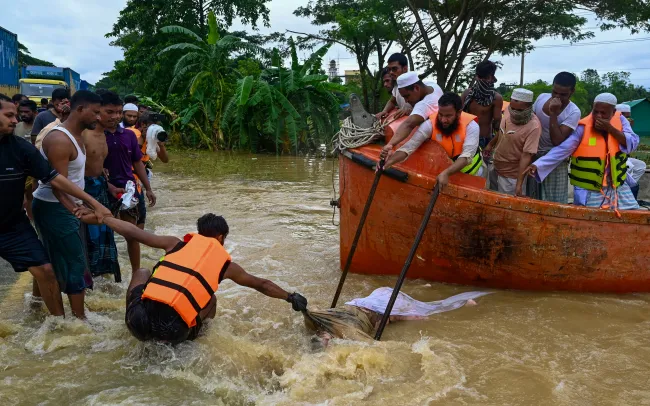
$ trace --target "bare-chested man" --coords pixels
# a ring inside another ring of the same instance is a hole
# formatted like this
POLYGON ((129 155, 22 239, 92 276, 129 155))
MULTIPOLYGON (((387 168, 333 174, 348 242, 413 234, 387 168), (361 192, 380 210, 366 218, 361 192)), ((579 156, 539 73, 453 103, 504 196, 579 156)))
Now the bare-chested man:
MULTIPOLYGON (((87 157, 85 169, 85 192, 90 195, 106 207, 110 207, 109 195, 117 198, 118 194, 124 192, 123 188, 119 189, 108 183, 104 168, 104 161, 108 153, 104 124, 112 119, 103 105, 100 109, 100 118, 97 125, 94 129, 84 131, 83 136, 87 157)), ((108 274, 114 275, 116 282, 121 282, 121 276, 116 245, 113 230, 104 224, 96 225, 86 225, 87 235, 86 241, 89 266, 93 276, 108 274)))
POLYGON ((494 89, 494 85, 497 81, 495 74, 497 67, 494 62, 487 60, 480 63, 476 66, 476 74, 474 84, 462 93, 463 107, 463 111, 477 116, 480 129, 480 138, 479 147, 484 148, 492 138, 494 133, 499 130, 502 115, 503 105, 503 97, 494 89))

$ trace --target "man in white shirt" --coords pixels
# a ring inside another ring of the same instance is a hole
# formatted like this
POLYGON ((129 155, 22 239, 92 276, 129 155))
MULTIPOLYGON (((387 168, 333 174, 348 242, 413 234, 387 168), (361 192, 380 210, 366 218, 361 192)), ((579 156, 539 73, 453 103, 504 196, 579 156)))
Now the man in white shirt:
POLYGON ((451 92, 447 92, 438 100, 439 110, 431 114, 428 120, 421 125, 411 139, 394 153, 388 157, 385 166, 387 168, 404 161, 426 141, 432 139, 440 144, 446 151, 453 164, 439 174, 437 180, 441 187, 447 186, 449 177, 458 172, 484 177, 487 171, 482 159, 479 147, 480 129, 475 116, 462 111, 462 100, 458 94, 451 92))
POLYGON ((413 129, 421 124, 433 114, 438 111, 438 101, 442 95, 442 90, 437 86, 431 86, 423 83, 415 72, 409 72, 400 76, 397 80, 397 87, 402 97, 414 107, 408 118, 400 124, 392 139, 386 144, 382 150, 381 157, 385 158, 392 152, 393 148, 409 136, 413 129))
MULTIPOLYGON (((552 92, 539 95, 532 109, 542 125, 542 134, 539 141, 538 153, 536 159, 544 156, 567 139, 577 127, 581 117, 580 108, 569 100, 575 91, 576 77, 571 72, 560 72, 554 77, 552 92)), ((527 187, 527 194, 531 197, 542 200, 556 202, 564 204, 568 204, 568 189, 569 185, 568 174, 568 161, 560 164, 538 185, 529 181, 527 187)))

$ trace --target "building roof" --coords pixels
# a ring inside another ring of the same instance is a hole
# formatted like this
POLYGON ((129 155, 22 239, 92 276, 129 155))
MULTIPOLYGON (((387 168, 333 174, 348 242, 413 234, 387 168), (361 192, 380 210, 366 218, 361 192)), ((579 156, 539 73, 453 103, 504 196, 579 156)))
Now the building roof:
POLYGON ((650 103, 650 99, 649 101, 648 98, 642 98, 644 99, 639 99, 631 101, 624 102, 624 104, 626 104, 632 107, 633 107, 645 101, 650 103))

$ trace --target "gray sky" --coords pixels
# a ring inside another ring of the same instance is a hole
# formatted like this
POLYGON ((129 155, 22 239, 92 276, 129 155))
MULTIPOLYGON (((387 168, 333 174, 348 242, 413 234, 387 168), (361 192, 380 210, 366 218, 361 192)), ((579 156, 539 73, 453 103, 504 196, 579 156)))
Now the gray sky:
MULTIPOLYGON (((96 82, 103 73, 112 69, 114 61, 122 58, 121 49, 109 45, 110 40, 103 36, 112 29, 121 9, 126 5, 126 0, 86 0, 82 1, 66 0, 31 0, 29 8, 15 7, 15 0, 0 0, 0 7, 3 17, 0 25, 18 35, 19 40, 29 48, 33 56, 51 61, 59 66, 69 67, 80 73, 82 78, 92 83, 96 82)), ((566 70, 578 73, 587 68, 596 68, 601 74, 608 71, 623 70, 631 72, 632 82, 650 88, 650 53, 646 52, 650 41, 606 45, 539 49, 526 56, 525 71, 525 82, 540 78, 550 82, 556 72, 566 70)), ((307 0, 272 0, 269 6, 271 13, 271 28, 261 28, 261 32, 292 30, 315 33, 320 28, 311 26, 308 19, 295 17, 292 13, 295 8, 307 4, 307 0)), ((519 82, 520 58, 496 56, 492 60, 499 60, 504 64, 503 69, 497 72, 498 82, 519 82)), ((341 73, 346 69, 357 69, 355 60, 340 46, 332 46, 326 60, 339 59, 341 73)), ((587 42, 650 37, 650 33, 633 35, 623 29, 602 33, 596 30, 596 36, 587 42)), ((538 45, 563 44, 563 40, 543 39, 538 45)), ((591 20, 586 27, 595 27, 595 21, 591 20)), ((237 29, 244 27, 236 24, 237 29)))

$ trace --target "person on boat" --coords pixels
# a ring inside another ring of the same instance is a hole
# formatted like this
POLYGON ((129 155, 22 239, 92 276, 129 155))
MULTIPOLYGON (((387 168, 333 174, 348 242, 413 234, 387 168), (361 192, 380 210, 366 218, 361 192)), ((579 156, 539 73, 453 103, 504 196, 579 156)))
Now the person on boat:
MULTIPOLYGON (((289 293, 271 281, 251 275, 233 261, 223 245, 230 230, 224 217, 208 213, 199 218, 197 222, 198 233, 187 234, 182 240, 172 236, 162 236, 147 232, 130 223, 112 217, 103 219, 104 223, 123 236, 150 247, 165 250, 165 254, 151 272, 147 269, 134 270, 127 292, 125 322, 132 335, 141 341, 154 340, 175 344, 196 338, 205 320, 215 317, 216 309, 216 299, 214 295, 223 280, 228 279, 242 286, 252 288, 270 297, 290 302, 294 311, 307 311, 307 299, 297 293, 289 293)), ((84 218, 94 215, 87 210, 80 209, 84 218)))
POLYGON ((513 89, 511 101, 503 116, 499 132, 495 138, 491 140, 486 149, 488 156, 493 149, 494 155, 493 161, 494 169, 490 175, 490 189, 506 194, 518 196, 524 195, 527 180, 524 172, 532 162, 534 156, 537 152, 538 145, 541 134, 541 124, 532 111, 533 99, 533 92, 526 89, 513 89))
POLYGON ((487 177, 487 169, 483 161, 479 145, 480 128, 477 122, 477 117, 462 110, 462 100, 456 93, 447 92, 438 100, 439 110, 430 115, 428 120, 422 123, 410 140, 401 147, 393 154, 388 157, 385 164, 386 169, 396 164, 404 161, 426 141, 431 140, 440 143, 454 163, 438 175, 437 180, 442 188, 448 184, 449 176, 458 172, 479 176, 487 177))
POLYGON ((413 130, 421 124, 430 116, 438 111, 438 101, 443 93, 439 86, 432 84, 426 84, 421 80, 416 72, 408 72, 397 78, 397 87, 401 96, 410 104, 414 106, 408 118, 400 124, 391 140, 383 147, 381 154, 381 158, 386 158, 393 152, 393 148, 409 136, 413 130))
POLYGON ((412 106, 408 104, 400 94, 397 88, 396 83, 397 78, 408 71, 408 59, 403 53, 394 53, 389 57, 386 69, 390 72, 394 85, 391 91, 392 97, 386 104, 383 110, 375 115, 377 119, 385 119, 396 107, 398 110, 393 116, 396 118, 409 115, 412 109, 412 106))
POLYGON ((574 204, 591 207, 618 210, 638 209, 639 206, 626 180, 628 155, 636 149, 640 141, 638 135, 633 132, 628 121, 615 110, 617 102, 616 97, 610 93, 602 93, 595 98, 591 114, 581 120, 575 131, 563 142, 543 157, 535 161, 526 171, 540 183, 558 166, 571 156, 571 170, 569 176, 571 183, 574 187, 574 204))
MULTIPOLYGON (((354 299, 339 307, 322 310, 308 310, 303 313, 306 328, 316 333, 315 340, 311 343, 324 349, 332 338, 337 338, 363 341, 371 340, 381 320, 394 289, 387 287, 375 289, 368 297, 354 299)), ((430 302, 423 302, 416 300, 400 291, 389 316, 389 322, 427 319, 431 315, 458 309, 466 305, 472 306, 478 304, 473 300, 492 292, 466 292, 441 300, 430 302)))
POLYGON ((382 84, 385 89, 390 93, 392 93, 392 91, 395 86, 395 80, 393 79, 390 71, 389 68, 385 68, 382 72, 382 84))
MULTIPOLYGON (((575 91, 576 77, 570 72, 560 72, 554 78, 553 82, 552 93, 544 93, 539 95, 533 107, 533 111, 542 125, 542 133, 539 143, 538 153, 534 159, 539 159, 547 154, 555 147, 559 145, 567 139, 577 127, 581 117, 581 112, 577 105, 570 100, 575 91)), ((544 181, 539 184, 531 179, 527 184, 527 195, 536 199, 566 204, 568 200, 568 189, 569 185, 568 174, 568 162, 560 162, 554 170, 545 177, 544 181)))
POLYGON ((0 168, 0 185, 2 192, 0 199, 0 257, 8 262, 16 272, 30 272, 33 276, 41 296, 49 312, 55 316, 64 316, 63 304, 56 277, 46 251, 29 221, 23 209, 23 197, 26 178, 31 176, 59 191, 86 202, 94 208, 97 218, 101 219, 110 212, 64 176, 60 175, 31 143, 22 138, 13 135, 17 120, 17 110, 11 98, 0 93, 0 160, 3 164, 0 168))
POLYGON ((503 100, 502 95, 495 90, 494 85, 497 81, 495 74, 498 66, 492 61, 487 60, 479 63, 476 67, 474 83, 468 89, 463 92, 462 97, 463 110, 464 112, 477 116, 480 129, 480 147, 484 148, 498 131, 501 122, 503 107, 503 100))
POLYGON ((631 108, 629 105, 625 104, 618 104, 616 107, 616 111, 621 113, 621 115, 625 117, 632 127, 634 125, 634 121, 631 115, 631 108))

